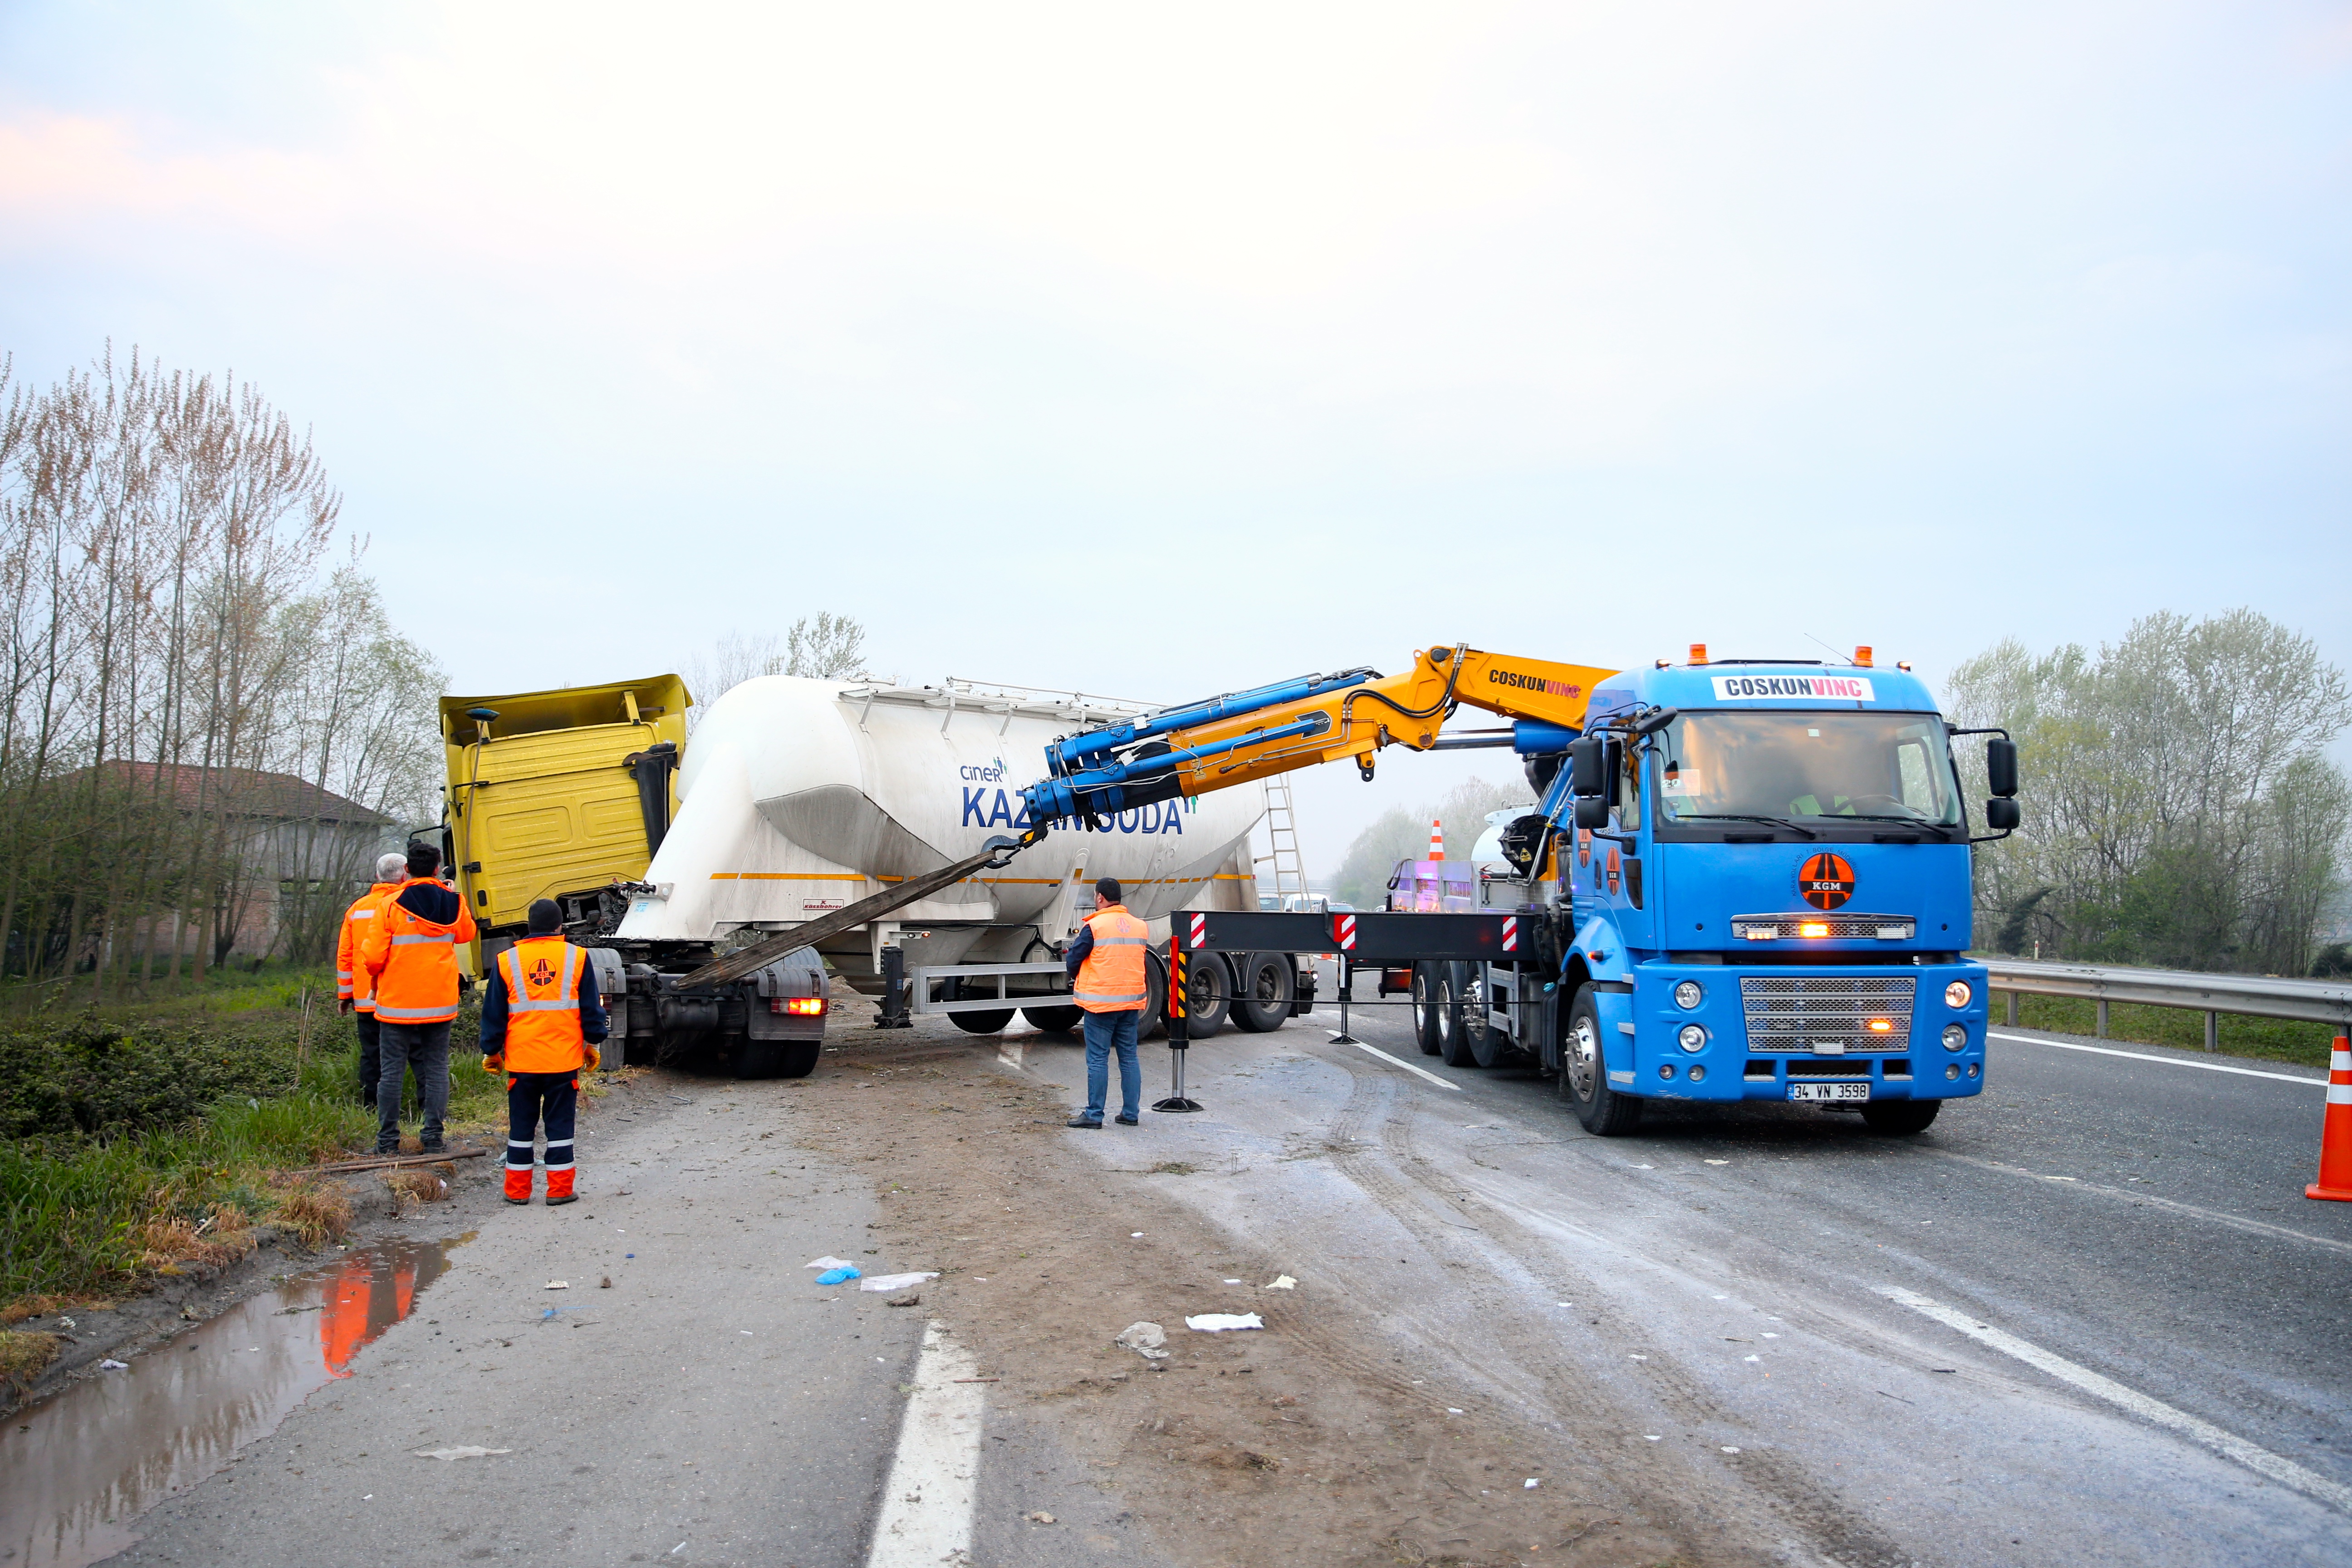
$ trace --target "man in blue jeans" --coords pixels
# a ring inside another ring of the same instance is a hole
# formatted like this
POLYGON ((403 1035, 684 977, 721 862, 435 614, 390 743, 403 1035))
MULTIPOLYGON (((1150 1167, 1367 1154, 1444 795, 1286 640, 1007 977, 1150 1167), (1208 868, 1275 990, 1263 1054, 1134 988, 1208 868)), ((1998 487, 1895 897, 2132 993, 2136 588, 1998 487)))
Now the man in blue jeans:
POLYGON ((1120 885, 1107 876, 1096 883, 1097 905, 1065 952, 1075 1002, 1086 1014, 1088 1106, 1066 1124, 1073 1129, 1101 1130, 1107 1095, 1109 1056, 1116 1049, 1120 1069, 1123 1108, 1116 1120, 1121 1126, 1138 1126, 1142 1077, 1137 1051, 1139 1026, 1149 1001, 1146 957, 1149 942, 1148 927, 1122 906, 1120 885))

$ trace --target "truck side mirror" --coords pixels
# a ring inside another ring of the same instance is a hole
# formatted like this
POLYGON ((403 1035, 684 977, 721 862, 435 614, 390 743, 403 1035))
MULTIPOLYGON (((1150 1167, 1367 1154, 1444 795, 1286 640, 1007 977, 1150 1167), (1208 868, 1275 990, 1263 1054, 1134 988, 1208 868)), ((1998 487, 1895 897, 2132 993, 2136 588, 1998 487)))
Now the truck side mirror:
POLYGON ((1986 766, 1990 795, 2006 799, 2018 794, 2017 750, 2013 741, 1997 736, 1988 740, 1986 750, 1986 766))
POLYGON ((1570 763, 1570 792, 1577 797, 1598 796, 1603 793, 1606 784, 1602 738, 1597 735, 1587 735, 1571 743, 1569 749, 1570 763))
POLYGON ((1985 809, 1985 818, 1988 828, 2005 832, 2016 829, 2021 822, 2021 810, 2015 799, 1998 796, 1988 801, 1985 809))
POLYGON ((1579 829, 1597 829, 1606 827, 1609 820, 1610 805, 1605 797, 1595 795, 1579 796, 1574 803, 1574 823, 1579 829))

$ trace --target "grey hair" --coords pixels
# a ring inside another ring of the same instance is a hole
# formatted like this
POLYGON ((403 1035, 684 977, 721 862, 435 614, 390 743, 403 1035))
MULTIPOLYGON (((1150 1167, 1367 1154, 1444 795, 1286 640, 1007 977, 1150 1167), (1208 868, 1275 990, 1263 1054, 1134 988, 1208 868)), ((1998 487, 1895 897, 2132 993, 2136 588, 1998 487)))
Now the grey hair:
POLYGON ((375 878, 380 882, 404 879, 406 874, 406 860, 404 853, 389 852, 379 857, 375 864, 375 878))

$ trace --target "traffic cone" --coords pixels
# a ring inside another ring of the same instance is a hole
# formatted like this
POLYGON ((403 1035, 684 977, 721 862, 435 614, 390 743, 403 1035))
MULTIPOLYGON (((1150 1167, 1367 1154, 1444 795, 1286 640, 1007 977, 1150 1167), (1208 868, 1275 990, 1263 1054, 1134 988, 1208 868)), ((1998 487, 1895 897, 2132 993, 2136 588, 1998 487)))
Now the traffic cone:
POLYGON ((2334 1039, 2326 1100, 2318 1180, 2305 1188, 2306 1199, 2352 1202, 2352 1041, 2340 1035, 2334 1039))
POLYGON ((1441 819, 1433 819, 1428 859, 1433 862, 1442 861, 1445 858, 1441 819))

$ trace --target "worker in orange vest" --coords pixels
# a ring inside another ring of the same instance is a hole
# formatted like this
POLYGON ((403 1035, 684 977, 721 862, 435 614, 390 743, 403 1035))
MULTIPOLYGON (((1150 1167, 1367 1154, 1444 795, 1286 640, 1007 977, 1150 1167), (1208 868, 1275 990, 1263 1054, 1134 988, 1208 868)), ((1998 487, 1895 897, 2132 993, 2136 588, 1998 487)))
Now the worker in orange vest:
POLYGON ((449 1034, 458 1005, 460 973, 456 947, 474 941, 478 931, 457 891, 437 879, 439 851, 427 842, 412 843, 404 859, 408 877, 387 899, 362 940, 354 988, 362 975, 375 1005, 381 1064, 376 1100, 379 1154, 397 1152, 402 1079, 414 1067, 420 1101, 422 1147, 425 1152, 441 1152, 447 1100, 449 1034))
POLYGON ((1116 1119, 1120 1125, 1138 1126, 1142 1078, 1137 1049, 1139 1025, 1150 998, 1146 963, 1149 928, 1124 907, 1118 879, 1107 877, 1096 883, 1097 906, 1064 952, 1065 963, 1073 985, 1073 999, 1085 1013, 1088 1106, 1066 1123, 1070 1128, 1099 1130, 1103 1124, 1110 1055, 1116 1050, 1118 1058, 1123 1108, 1116 1119))
POLYGON ((596 1068, 610 1024, 586 951, 562 938, 560 907, 542 898, 528 908, 528 934, 499 955, 492 966, 482 1011, 481 1034, 485 1072, 507 1072, 509 1117, 504 1193, 507 1203, 527 1205, 532 1196, 535 1135, 543 1118, 546 1131, 547 1205, 555 1206, 576 1202, 573 1144, 579 1072, 596 1068))
POLYGON ((342 1014, 356 1015, 356 1027, 361 1047, 359 1079, 362 1102, 373 1109, 381 1070, 379 1038, 373 994, 363 986, 358 961, 362 931, 373 928, 364 923, 378 919, 383 905, 405 879, 405 858, 400 853, 386 853, 376 861, 375 880, 369 891, 351 906, 341 922, 337 960, 338 1009, 342 1014))

